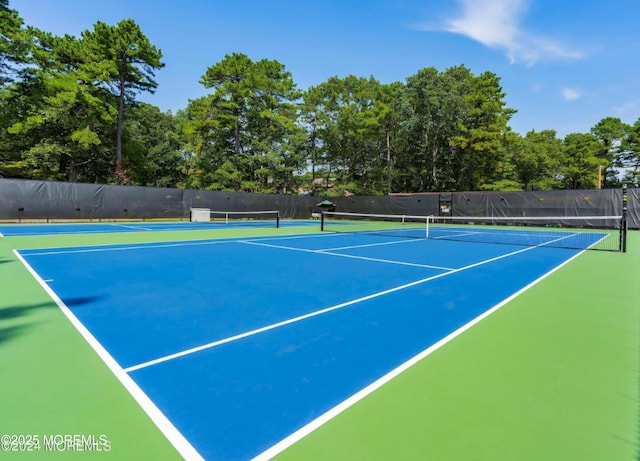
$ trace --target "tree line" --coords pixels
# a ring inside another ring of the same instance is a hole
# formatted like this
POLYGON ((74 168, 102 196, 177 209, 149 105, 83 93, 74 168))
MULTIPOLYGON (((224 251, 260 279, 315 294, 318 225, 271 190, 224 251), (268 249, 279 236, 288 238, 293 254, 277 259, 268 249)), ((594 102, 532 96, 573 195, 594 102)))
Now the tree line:
POLYGON ((517 134, 508 124, 516 110, 507 107, 499 76, 488 71, 476 76, 464 64, 441 71, 429 66, 402 81, 383 85, 373 77, 335 77, 302 91, 281 62, 265 59, 256 61, 241 53, 231 53, 209 67, 199 81, 209 92, 174 114, 137 100, 140 94, 156 90, 155 72, 164 67, 161 50, 155 47, 131 18, 112 25, 98 21, 78 37, 67 35, 60 37, 25 24, 7 0, 0 0, 0 177, 6 177, 235 191, 326 194, 376 194, 438 191, 588 189, 597 187, 638 186, 640 165, 640 119, 631 126, 614 117, 605 117, 586 133, 572 133, 560 138, 553 129, 517 134))

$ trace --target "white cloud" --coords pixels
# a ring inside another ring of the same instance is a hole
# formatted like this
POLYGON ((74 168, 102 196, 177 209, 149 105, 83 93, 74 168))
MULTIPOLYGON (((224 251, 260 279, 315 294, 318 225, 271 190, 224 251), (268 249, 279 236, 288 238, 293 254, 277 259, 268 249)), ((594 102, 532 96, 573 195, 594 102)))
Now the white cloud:
POLYGON ((561 90, 562 97, 567 101, 573 101, 579 99, 583 96, 583 94, 580 90, 573 88, 566 87, 561 90))
POLYGON ((504 51, 512 63, 523 61, 528 65, 532 65, 542 60, 578 59, 584 56, 580 51, 570 49, 551 39, 533 34, 523 29, 520 23, 527 10, 530 0, 457 0, 462 9, 460 16, 446 21, 443 29, 448 32, 464 35, 491 48, 500 49, 504 51))

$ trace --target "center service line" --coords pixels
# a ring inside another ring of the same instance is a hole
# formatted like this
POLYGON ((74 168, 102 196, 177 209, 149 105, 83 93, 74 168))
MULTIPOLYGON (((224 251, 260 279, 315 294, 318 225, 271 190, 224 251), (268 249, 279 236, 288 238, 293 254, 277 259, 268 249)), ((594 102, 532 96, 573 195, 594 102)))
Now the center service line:
MULTIPOLYGON (((405 262, 368 257, 339 253, 332 251, 335 249, 322 249, 316 250, 270 244, 258 243, 251 241, 240 241, 239 243, 287 250, 318 254, 324 254, 334 256, 377 262, 416 267, 442 270, 449 271, 454 270, 453 268, 405 262)), ((361 245, 354 247, 344 247, 342 249, 363 247, 367 245, 361 245)), ((371 246, 376 246, 381 244, 371 244, 371 246)))

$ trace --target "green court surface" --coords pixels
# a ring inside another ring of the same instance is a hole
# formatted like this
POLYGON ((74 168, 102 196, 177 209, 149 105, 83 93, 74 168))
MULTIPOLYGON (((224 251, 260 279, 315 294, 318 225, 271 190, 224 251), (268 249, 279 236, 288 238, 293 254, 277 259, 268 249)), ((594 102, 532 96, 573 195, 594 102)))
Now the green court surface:
MULTIPOLYGON (((588 250, 456 338, 275 457, 279 460, 537 460, 583 460, 628 461, 640 459, 639 431, 640 411, 640 232, 630 232, 627 254, 588 250)), ((101 460, 181 459, 177 452, 11 251, 17 249, 179 240, 273 234, 277 229, 248 229, 229 232, 205 231, 160 232, 0 238, 0 435, 26 435, 40 440, 39 451, 0 451, 0 460, 26 459, 101 460), (45 436, 103 436, 102 451, 94 452, 44 449, 45 436)))

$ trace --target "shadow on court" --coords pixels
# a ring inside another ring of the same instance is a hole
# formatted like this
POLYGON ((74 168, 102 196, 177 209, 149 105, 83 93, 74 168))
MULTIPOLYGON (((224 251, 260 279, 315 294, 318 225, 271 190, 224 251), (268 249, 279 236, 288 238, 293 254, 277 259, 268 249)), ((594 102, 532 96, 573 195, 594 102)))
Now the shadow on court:
POLYGON ((42 303, 20 306, 15 306, 0 308, 0 322, 17 318, 21 317, 27 314, 31 311, 36 309, 45 308, 54 308, 56 307, 55 303, 51 302, 42 303))
POLYGON ((62 301, 69 307, 76 307, 92 303, 98 301, 105 296, 83 296, 85 297, 66 298, 62 301))
POLYGON ((4 327, 0 326, 0 347, 4 343, 24 333, 31 325, 16 325, 18 326, 4 327))
POLYGON ((26 332, 31 326, 35 326, 34 322, 8 325, 6 325, 12 321, 26 317, 35 310, 46 308, 56 308, 57 306, 52 302, 45 302, 47 303, 30 304, 32 305, 14 306, 0 308, 0 345, 26 332))
MULTIPOLYGON (((31 328, 36 326, 38 322, 32 321, 31 315, 37 311, 43 309, 58 309, 58 306, 52 301, 42 302, 42 303, 19 305, 4 307, 0 307, 0 345, 25 333, 31 328)), ((92 303, 102 298, 102 296, 87 296, 81 297, 66 299, 65 304, 70 307, 76 307, 92 303)), ((0 260, 0 264, 3 262, 13 262, 10 260, 0 260)))

